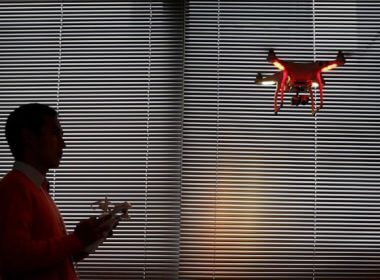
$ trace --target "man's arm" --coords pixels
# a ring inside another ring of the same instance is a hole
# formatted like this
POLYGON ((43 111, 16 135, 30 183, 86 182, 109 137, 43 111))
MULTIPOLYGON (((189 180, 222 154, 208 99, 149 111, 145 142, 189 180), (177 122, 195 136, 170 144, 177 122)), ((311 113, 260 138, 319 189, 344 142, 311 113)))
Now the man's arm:
POLYGON ((0 224, 1 230, 0 249, 0 253, 3 269, 10 273, 20 273, 51 266, 60 262, 78 252, 83 251, 83 246, 77 234, 73 234, 57 237, 50 238, 46 240, 33 240, 31 236, 32 222, 32 213, 33 209, 31 195, 24 189, 16 184, 11 188, 3 189, 0 198, 0 224))

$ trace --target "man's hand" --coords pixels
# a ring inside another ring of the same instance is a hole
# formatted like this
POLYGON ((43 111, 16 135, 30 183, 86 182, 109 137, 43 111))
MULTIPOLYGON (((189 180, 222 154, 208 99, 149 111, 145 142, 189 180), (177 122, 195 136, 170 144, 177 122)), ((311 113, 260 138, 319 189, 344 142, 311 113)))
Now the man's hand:
POLYGON ((76 234, 84 246, 86 246, 102 238, 107 236, 112 229, 112 225, 111 227, 109 221, 112 217, 111 215, 106 215, 99 218, 93 217, 79 222, 74 231, 74 234, 76 234))
POLYGON ((73 255, 73 261, 77 263, 77 262, 81 261, 89 256, 89 253, 84 251, 73 255))

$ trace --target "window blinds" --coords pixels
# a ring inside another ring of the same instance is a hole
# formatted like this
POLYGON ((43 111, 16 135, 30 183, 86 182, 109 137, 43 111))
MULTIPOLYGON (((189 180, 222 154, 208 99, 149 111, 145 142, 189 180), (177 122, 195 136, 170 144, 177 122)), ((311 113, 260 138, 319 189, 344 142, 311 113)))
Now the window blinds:
MULTIPOLYGON (((8 113, 20 104, 34 102, 49 104, 59 111, 67 146, 60 168, 49 173, 53 196, 61 210, 70 232, 78 220, 97 213, 91 209, 90 203, 105 196, 116 202, 127 200, 132 203, 131 221, 122 223, 112 238, 87 260, 76 265, 80 279, 375 279, 379 274, 379 106, 379 23, 380 5, 375 1, 223 1, 167 1, 1 1, 0 6, 0 111, 0 125, 3 130, 8 113), (254 86, 256 72, 273 73, 277 70, 265 61, 268 48, 274 48, 281 58, 302 62, 333 59, 340 48, 347 54, 347 64, 325 75, 325 106, 316 117, 311 116, 310 105, 295 107, 290 106, 290 94, 286 95, 285 106, 277 116, 273 115, 274 88, 254 86)), ((8 171, 13 162, 3 135, 0 140, 2 174, 8 171)))
MULTIPOLYGON (((85 261, 78 264, 77 268, 80 279, 177 279, 180 191, 180 144, 182 96, 182 4, 176 1, 77 1, 15 2, 1 3, 2 45, 2 86, 1 91, 2 125, 11 109, 24 102, 43 102, 58 109, 67 147, 59 169, 49 174, 53 195, 64 217, 68 229, 72 230, 78 220, 99 213, 92 210, 90 204, 106 195, 113 202, 129 201, 134 207, 130 210, 131 221, 121 223, 115 233, 98 251, 85 261)), ((3 161, 3 171, 8 170, 11 162, 6 145, 2 141, 3 161)))
POLYGON ((374 1, 283 1, 186 1, 185 35, 183 165, 180 279, 374 279, 379 273, 379 104, 379 50, 378 39, 380 6, 374 1), (266 62, 267 50, 273 47, 281 58, 301 62, 334 59, 338 49, 349 54, 347 64, 325 75, 325 107, 314 118, 311 114, 310 105, 295 107, 290 106, 291 94, 286 95, 285 106, 276 117, 273 113, 274 88, 259 87, 254 84, 256 72, 273 73, 277 70, 266 62))
POLYGON ((2 130, 1 145, 1 171, 4 175, 12 165, 13 161, 7 144, 6 143, 4 132, 5 122, 10 112, 20 104, 32 102, 38 102, 55 105, 57 93, 57 68, 58 48, 59 42, 58 37, 59 31, 60 5, 56 3, 46 4, 48 3, 31 3, 27 5, 20 2, 3 2, 0 3, 0 37, 0 56, 1 60, 0 65, 0 75, 1 80, 0 87, 1 125, 2 130))
POLYGON ((380 48, 379 44, 380 16, 380 4, 376 1, 350 1, 346 2, 316 1, 315 10, 317 59, 328 59, 330 50, 344 49, 348 54, 348 61, 347 65, 326 75, 328 104, 325 111, 318 115, 316 119, 317 134, 316 145, 317 194, 316 199, 316 279, 373 279, 379 276, 379 261, 380 197, 379 193, 380 179, 380 152, 379 113, 380 97, 378 93, 380 79, 380 48))

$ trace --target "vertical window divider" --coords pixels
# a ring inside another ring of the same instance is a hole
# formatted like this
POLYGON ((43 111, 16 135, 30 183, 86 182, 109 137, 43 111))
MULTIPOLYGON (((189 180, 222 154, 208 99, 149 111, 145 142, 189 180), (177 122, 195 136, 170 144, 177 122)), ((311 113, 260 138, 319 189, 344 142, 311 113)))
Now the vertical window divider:
MULTIPOLYGON (((60 21, 59 30, 58 51, 58 59, 57 80, 57 91, 56 106, 56 110, 59 115, 60 99, 60 86, 61 72, 62 52, 62 40, 63 20, 63 0, 62 0, 60 6, 60 21)), ((53 179, 52 196, 53 200, 55 200, 56 194, 56 169, 54 169, 53 172, 53 179)))
POLYGON ((216 87, 217 99, 217 110, 216 115, 217 113, 216 122, 216 150, 215 183, 215 192, 214 215, 214 239, 213 262, 213 279, 215 279, 216 265, 216 240, 217 222, 217 218, 218 188, 219 180, 218 176, 219 160, 219 101, 220 79, 219 75, 220 67, 219 63, 220 55, 220 0, 218 0, 217 5, 217 74, 217 83, 216 87))
POLYGON ((182 212, 183 190, 183 163, 184 135, 185 137, 184 130, 184 121, 185 99, 185 80, 186 48, 185 28, 186 26, 186 9, 188 0, 183 0, 182 19, 182 82, 181 86, 182 94, 181 106, 180 119, 180 134, 181 136, 179 149, 180 153, 180 179, 180 187, 179 192, 180 206, 178 224, 178 254, 177 269, 176 273, 178 278, 180 274, 181 258, 181 251, 182 229, 181 231, 182 223, 182 212))
MULTIPOLYGON (((317 202, 318 188, 317 179, 318 171, 317 167, 318 163, 318 157, 317 159, 318 153, 318 114, 314 114, 314 198, 313 221, 313 265, 312 270, 313 280, 317 279, 316 278, 316 253, 317 231, 317 202)), ((313 38, 313 61, 315 62, 317 58, 316 47, 316 32, 315 9, 315 0, 312 0, 312 16, 313 38)), ((317 98, 317 93, 313 95, 317 98)))
POLYGON ((151 37, 152 27, 151 29, 152 21, 152 1, 150 1, 149 8, 149 22, 148 45, 148 70, 147 76, 148 80, 147 87, 147 108, 146 131, 146 155, 145 162, 146 160, 145 171, 145 200, 144 211, 145 215, 144 236, 144 260, 143 275, 143 279, 146 279, 147 269, 147 230, 148 216, 147 211, 148 211, 147 207, 148 201, 147 202, 148 194, 148 185, 149 177, 148 179, 149 159, 150 131, 149 127, 150 123, 150 103, 151 69, 151 56, 152 52, 151 43, 151 37))

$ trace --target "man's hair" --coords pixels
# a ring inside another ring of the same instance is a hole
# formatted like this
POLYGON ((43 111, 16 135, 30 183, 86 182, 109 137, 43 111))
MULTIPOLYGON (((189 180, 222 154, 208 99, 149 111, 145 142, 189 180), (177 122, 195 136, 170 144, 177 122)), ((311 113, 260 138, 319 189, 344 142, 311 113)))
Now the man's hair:
POLYGON ((47 117, 57 117, 57 112, 52 108, 46 105, 37 103, 31 103, 29 104, 22 105, 11 112, 8 118, 6 123, 5 130, 6 139, 10 148, 12 154, 16 160, 20 160, 23 156, 23 151, 22 132, 25 128, 35 134, 38 134, 41 130, 42 127, 45 122, 47 117))

